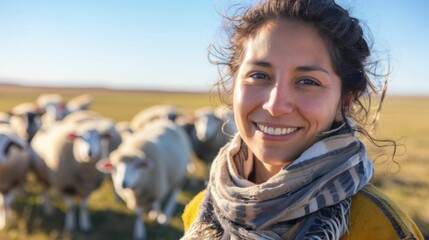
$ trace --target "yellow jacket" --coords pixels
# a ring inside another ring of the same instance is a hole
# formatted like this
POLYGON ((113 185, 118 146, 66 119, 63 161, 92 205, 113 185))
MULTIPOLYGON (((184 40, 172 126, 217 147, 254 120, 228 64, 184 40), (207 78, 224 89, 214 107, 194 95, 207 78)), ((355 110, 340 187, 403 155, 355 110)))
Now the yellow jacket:
MULTIPOLYGON (((349 229, 349 233, 343 236, 341 240, 370 240, 375 239, 379 240, 402 239, 415 239, 422 240, 423 237, 420 231, 410 217, 406 214, 395 204, 391 201, 376 188, 373 185, 369 184, 352 198, 351 213, 351 225, 349 229)), ((197 217, 199 206, 206 192, 202 191, 192 199, 192 200, 185 208, 182 218, 184 222, 185 233, 197 217)))

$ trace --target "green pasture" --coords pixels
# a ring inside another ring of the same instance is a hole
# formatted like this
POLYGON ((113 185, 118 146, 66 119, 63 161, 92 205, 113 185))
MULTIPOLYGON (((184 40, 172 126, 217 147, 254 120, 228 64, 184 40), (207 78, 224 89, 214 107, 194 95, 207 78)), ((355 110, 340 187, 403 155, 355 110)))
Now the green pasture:
MULTIPOLYGON (((424 161, 429 161, 429 107, 429 97, 387 97, 377 129, 376 136, 397 140, 401 145, 397 149, 398 154, 393 161, 382 153, 389 154, 393 148, 385 147, 380 151, 368 144, 369 154, 375 161, 376 174, 373 182, 408 212, 417 223, 428 239, 429 235, 429 165, 424 161)), ((18 223, 0 232, 0 239, 27 239, 31 240, 54 239, 131 239, 134 219, 132 212, 121 201, 116 198, 109 177, 105 180, 101 188, 94 192, 90 200, 90 208, 93 230, 89 233, 74 232, 70 234, 63 233, 62 226, 64 218, 64 206, 61 200, 52 192, 56 212, 51 216, 43 216, 39 194, 41 188, 33 179, 30 174, 28 184, 14 205, 15 215, 18 223)), ((129 91, 114 91, 98 89, 60 89, 26 88, 6 86, 0 86, 0 111, 8 111, 18 103, 35 101, 41 93, 51 92, 60 93, 67 99, 87 92, 92 95, 94 102, 90 108, 117 121, 129 120, 142 109, 157 104, 167 103, 176 105, 186 113, 203 106, 216 106, 219 102, 216 98, 202 93, 184 93, 129 91)), ((146 221, 148 232, 148 239, 179 239, 183 233, 183 226, 180 216, 186 203, 199 191, 204 187, 204 166, 195 158, 198 168, 197 184, 185 184, 184 191, 180 196, 175 215, 168 226, 161 227, 150 221, 146 221)))

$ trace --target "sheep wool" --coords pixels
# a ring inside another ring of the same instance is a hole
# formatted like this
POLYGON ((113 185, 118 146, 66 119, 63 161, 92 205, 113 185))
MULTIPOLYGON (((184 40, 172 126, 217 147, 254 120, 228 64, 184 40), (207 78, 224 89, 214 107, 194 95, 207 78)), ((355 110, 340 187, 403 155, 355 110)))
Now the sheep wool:
POLYGON ((135 212, 136 216, 134 234, 134 239, 143 239, 145 236, 145 227, 141 216, 144 210, 153 209, 148 215, 162 224, 166 223, 174 211, 176 203, 176 197, 186 177, 186 169, 191 157, 191 145, 188 137, 183 129, 171 121, 167 120, 159 120, 149 123, 142 129, 127 137, 117 150, 113 151, 110 155, 110 161, 116 170, 112 172, 112 176, 115 190, 122 199, 126 202, 127 206, 135 212), (167 199, 166 207, 161 211, 161 203, 165 199, 167 199))
POLYGON ((31 143, 35 153, 34 168, 39 180, 46 183, 47 187, 52 186, 57 192, 65 197, 67 208, 65 226, 66 230, 74 230, 74 226, 73 197, 79 197, 81 200, 79 209, 80 213, 79 223, 82 230, 90 230, 91 226, 87 209, 87 202, 91 193, 100 186, 104 178, 102 173, 97 170, 95 166, 98 161, 103 158, 107 158, 110 152, 118 147, 121 142, 121 138, 115 127, 113 122, 105 118, 89 119, 83 121, 75 122, 74 121, 57 123, 48 128, 38 132, 31 143))
POLYGON ((3 123, 0 127, 0 229, 2 229, 11 222, 11 205, 15 196, 16 190, 24 184, 26 180, 26 175, 30 166, 30 150, 28 144, 22 139, 18 135, 11 127, 3 123))

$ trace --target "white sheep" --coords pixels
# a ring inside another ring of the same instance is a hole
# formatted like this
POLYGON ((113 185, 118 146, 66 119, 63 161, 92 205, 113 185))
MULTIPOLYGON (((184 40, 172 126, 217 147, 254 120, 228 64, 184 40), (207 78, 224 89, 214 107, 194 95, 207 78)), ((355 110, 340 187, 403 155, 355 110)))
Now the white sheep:
POLYGON ((220 105, 222 106, 219 106, 214 109, 214 113, 217 118, 222 119, 224 123, 223 125, 223 129, 222 130, 226 135, 231 137, 237 133, 237 128, 235 124, 235 120, 233 110, 229 107, 224 105, 220 105))
POLYGON ((120 134, 122 138, 123 140, 131 135, 132 135, 133 131, 130 125, 130 122, 128 121, 120 121, 115 124, 117 129, 120 134))
POLYGON ((175 209, 177 195, 181 192, 181 187, 186 177, 186 169, 187 165, 190 160, 192 151, 188 136, 181 127, 170 121, 164 120, 160 120, 146 125, 144 128, 134 133, 121 144, 119 148, 110 154, 110 161, 101 161, 97 164, 99 169, 106 172, 111 171, 115 190, 120 197, 125 201, 128 207, 133 210, 136 215, 134 229, 134 239, 144 239, 146 235, 146 230, 142 217, 144 212, 152 209, 149 213, 149 217, 153 219, 157 219, 158 223, 163 224, 168 222, 175 209), (163 212, 161 210, 161 203, 165 199, 168 199, 163 212))
POLYGON ((4 112, 0 112, 0 124, 4 124, 9 125, 10 123, 10 116, 9 114, 4 112))
POLYGON ((138 113, 132 118, 130 122, 130 126, 133 131, 137 131, 145 126, 146 124, 155 120, 164 119, 168 119, 172 121, 174 121, 178 115, 180 115, 178 108, 175 106, 167 104, 161 104, 159 105, 155 105, 148 108, 144 109, 138 113))
POLYGON ((38 132, 31 143, 35 153, 34 169, 37 173, 38 179, 50 186, 51 186, 64 197, 67 208, 65 219, 65 228, 67 232, 75 229, 74 196, 81 199, 79 210, 79 226, 82 231, 89 231, 92 227, 87 209, 88 205, 88 199, 91 193, 101 185, 104 176, 95 168, 96 162, 103 158, 107 158, 111 151, 119 146, 121 139, 114 126, 113 122, 104 119, 90 120, 78 123, 74 122, 63 122, 53 125, 47 129, 38 132))
POLYGON ((46 127, 52 124, 57 121, 59 121, 63 119, 66 113, 65 112, 65 106, 63 98, 60 94, 52 93, 44 93, 46 94, 42 94, 36 99, 36 103, 39 108, 44 110, 44 113, 41 118, 42 120, 42 127, 46 127))
POLYGON ((76 112, 88 110, 92 102, 92 97, 88 94, 84 94, 76 96, 72 98, 65 102, 63 98, 60 94, 52 93, 44 93, 39 96, 36 101, 38 107, 44 110, 42 117, 43 126, 46 127, 53 123, 61 120, 68 115, 76 112))
POLYGON ((100 113, 94 111, 86 110, 81 110, 83 111, 79 111, 73 112, 64 117, 63 122, 72 122, 79 123, 84 122, 90 120, 96 120, 104 118, 100 113))
POLYGON ((18 136, 18 135, 11 127, 6 124, 1 124, 0 127, 0 230, 3 229, 11 223, 12 219, 12 212, 11 205, 13 202, 18 189, 23 186, 26 180, 26 175, 30 166, 30 151, 28 143, 18 136))
POLYGON ((71 113, 81 111, 88 110, 92 104, 93 100, 91 95, 87 94, 83 94, 74 97, 68 100, 66 104, 66 115, 70 114, 71 113))
POLYGON ((28 102, 26 103, 22 103, 17 105, 11 110, 10 115, 10 124, 13 129, 17 132, 19 136, 28 141, 31 141, 35 133, 40 129, 41 125, 41 121, 40 117, 43 112, 35 103, 28 102))
POLYGON ((231 120, 227 120, 226 116, 231 116, 229 115, 224 115, 222 110, 216 110, 210 107, 204 107, 194 111, 194 121, 192 126, 188 128, 188 132, 190 136, 192 142, 193 148, 198 158, 202 160, 207 163, 212 162, 215 157, 220 149, 222 147, 228 142, 235 133, 234 123, 231 127, 227 125, 231 124, 231 120), (224 127, 228 126, 228 129, 224 127))
MULTIPOLYGON (((226 107, 221 106, 216 108, 210 107, 204 107, 197 109, 191 114, 181 118, 177 122, 182 125, 188 134, 192 144, 193 150, 196 156, 206 164, 206 171, 205 176, 208 177, 211 164, 221 148, 228 142, 237 131, 235 125, 232 111, 226 107)), ((191 163, 188 167, 191 173, 195 171, 195 165, 191 163)))

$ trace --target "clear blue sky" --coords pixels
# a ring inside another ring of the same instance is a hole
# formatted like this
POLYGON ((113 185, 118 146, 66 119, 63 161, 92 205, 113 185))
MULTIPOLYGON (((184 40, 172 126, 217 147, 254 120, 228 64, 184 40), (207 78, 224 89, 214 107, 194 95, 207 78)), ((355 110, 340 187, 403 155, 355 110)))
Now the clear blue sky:
MULTIPOLYGON (((27 1, 19 0, 0 0, 0 82, 9 82, 36 85, 65 86, 96 86, 114 88, 127 88, 206 91, 217 77, 216 68, 207 62, 207 47, 218 34, 221 25, 220 18, 216 12, 230 5, 231 0, 190 0, 177 1, 165 0, 149 1, 127 0, 50 0, 27 1)), ((426 71, 429 67, 429 31, 427 15, 429 0, 340 0, 339 4, 350 9, 352 14, 367 24, 374 35, 375 49, 385 56, 390 55, 393 70, 389 93, 394 94, 422 94, 429 95, 429 75, 426 71)))

